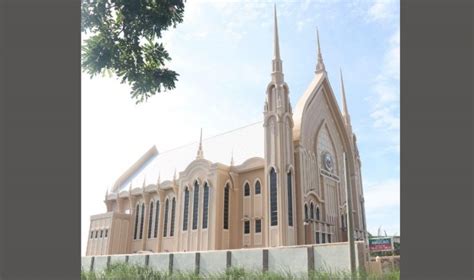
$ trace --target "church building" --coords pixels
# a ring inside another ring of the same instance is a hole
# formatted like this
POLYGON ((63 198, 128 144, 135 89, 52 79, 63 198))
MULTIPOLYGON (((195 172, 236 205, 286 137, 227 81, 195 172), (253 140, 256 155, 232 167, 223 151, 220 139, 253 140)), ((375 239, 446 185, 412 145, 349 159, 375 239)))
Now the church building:
POLYGON ((192 153, 185 149, 161 153, 153 146, 115 182, 105 195, 106 213, 91 216, 86 255, 128 254, 142 252, 166 252, 216 250, 341 242, 348 241, 348 221, 352 224, 355 240, 366 240, 367 236, 360 159, 355 135, 352 130, 342 75, 340 73, 340 92, 343 106, 339 106, 328 78, 317 35, 317 54, 314 78, 294 107, 290 104, 289 87, 285 81, 282 61, 280 52, 276 9, 274 15, 274 35, 271 79, 262 93, 263 122, 203 142, 202 135, 198 145, 192 147, 192 153), (352 210, 349 218, 347 201, 351 202, 349 206, 352 210), (239 134, 241 140, 231 143, 239 134))

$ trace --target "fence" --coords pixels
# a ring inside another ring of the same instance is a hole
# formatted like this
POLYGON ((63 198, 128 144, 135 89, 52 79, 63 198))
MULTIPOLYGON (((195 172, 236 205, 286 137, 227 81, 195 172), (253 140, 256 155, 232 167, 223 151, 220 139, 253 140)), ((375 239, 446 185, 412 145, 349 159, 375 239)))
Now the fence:
MULTIPOLYGON (((224 272, 228 268, 233 267, 256 271, 265 271, 289 273, 297 275, 306 274, 311 270, 332 271, 350 271, 350 257, 348 242, 342 243, 332 243, 313 245, 244 249, 211 251, 191 252, 136 254, 100 256, 90 256, 82 257, 82 270, 87 271, 102 271, 112 264, 120 262, 150 267, 158 271, 177 272, 193 272, 201 275, 224 272)), ((364 242, 356 242, 356 267, 360 270, 366 271, 367 253, 364 242)))

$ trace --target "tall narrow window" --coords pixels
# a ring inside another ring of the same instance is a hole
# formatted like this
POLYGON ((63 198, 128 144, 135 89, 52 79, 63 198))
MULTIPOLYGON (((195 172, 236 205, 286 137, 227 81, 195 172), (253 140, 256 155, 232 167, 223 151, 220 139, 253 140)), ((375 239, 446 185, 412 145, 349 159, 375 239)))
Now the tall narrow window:
POLYGON ((331 234, 327 234, 328 242, 329 243, 331 243, 331 234))
POLYGON ((169 205, 169 199, 166 199, 165 203, 164 220, 163 233, 163 237, 167 237, 168 225, 168 221, 169 205))
POLYGON ((260 181, 257 181, 255 184, 255 193, 256 195, 261 193, 261 186, 260 181))
POLYGON ((138 229, 139 213, 139 204, 136 205, 135 222, 134 233, 134 237, 135 241, 137 239, 138 229))
POLYGON ((314 219, 314 206, 313 202, 311 202, 310 207, 310 218, 313 219, 314 219))
POLYGON ((148 230, 148 238, 151 238, 152 229, 153 217, 153 212, 154 202, 152 201, 151 200, 149 212, 148 230))
POLYGON ((199 185, 197 181, 194 184, 193 206, 192 228, 193 230, 197 229, 198 221, 198 213, 199 207, 198 209, 199 199, 199 185))
POLYGON ((209 187, 207 183, 206 182, 204 186, 203 205, 203 212, 202 223, 202 227, 203 229, 207 229, 208 225, 208 216, 209 198, 209 187))
POLYGON ((341 215, 341 228, 344 229, 345 228, 344 219, 344 215, 341 215))
POLYGON ((156 201, 155 219, 154 230, 154 234, 152 235, 156 238, 157 237, 159 221, 160 204, 160 202, 158 201, 156 201))
POLYGON ((308 214, 308 207, 306 203, 305 202, 304 206, 305 221, 307 221, 309 219, 308 214))
POLYGON ((289 226, 293 226, 293 219, 292 196, 292 176, 290 171, 287 175, 288 183, 287 181, 288 197, 288 224, 289 226))
POLYGON ((326 243, 325 236, 327 235, 324 233, 320 234, 322 235, 322 243, 326 243))
POLYGON ((320 220, 320 212, 319 207, 316 207, 316 220, 320 220))
POLYGON ((278 218, 277 197, 277 182, 276 173, 274 168, 271 168, 270 175, 270 201, 271 221, 271 226, 274 226, 278 224, 278 218))
POLYGON ((93 237, 94 232, 92 231, 91 230, 90 239, 94 238, 93 237))
POLYGON ((105 229, 105 238, 109 237, 108 236, 108 229, 105 229))
POLYGON ((95 237, 97 240, 98 236, 98 231, 95 231, 95 237))
POLYGON ((103 236, 103 230, 100 230, 100 238, 104 237, 103 236))
POLYGON ((247 220, 245 221, 244 222, 244 234, 249 234, 250 232, 250 222, 251 221, 247 220))
POLYGON ((319 232, 316 232, 316 244, 320 244, 320 236, 319 232))
POLYGON ((261 231, 261 219, 256 219, 255 222, 255 231, 256 233, 260 233, 261 231))
POLYGON ((175 221, 176 201, 175 197, 173 197, 172 201, 171 218, 170 232, 170 236, 174 236, 175 221))
POLYGON ((250 196, 250 187, 248 183, 246 183, 244 187, 244 196, 250 196))
POLYGON ((224 215, 223 228, 225 229, 229 229, 229 186, 227 183, 224 189, 224 210, 223 208, 224 215))
POLYGON ((184 194, 184 205, 183 222, 183 231, 186 231, 188 228, 188 224, 189 206, 189 190, 186 186, 184 194))
POLYGON ((143 231, 144 221, 145 209, 145 205, 146 204, 142 203, 141 210, 140 224, 140 228, 139 239, 142 239, 143 237, 143 231))

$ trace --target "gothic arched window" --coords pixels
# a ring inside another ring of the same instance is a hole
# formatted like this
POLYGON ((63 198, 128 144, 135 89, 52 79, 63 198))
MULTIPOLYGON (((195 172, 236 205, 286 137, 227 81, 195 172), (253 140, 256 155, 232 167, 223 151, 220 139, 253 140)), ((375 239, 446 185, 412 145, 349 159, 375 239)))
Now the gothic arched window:
POLYGON ((168 226, 168 221, 169 205, 169 199, 167 198, 165 202, 164 220, 163 235, 163 237, 165 237, 167 236, 168 226))
POLYGON ((203 203, 203 212, 202 223, 202 227, 203 229, 207 229, 208 225, 208 217, 209 199, 209 187, 207 183, 206 182, 204 186, 203 203))
POLYGON ((255 194, 260 194, 261 192, 261 186, 260 181, 256 181, 255 186, 255 194))
POLYGON ((145 205, 146 204, 142 203, 141 210, 140 224, 140 228, 139 239, 142 239, 143 237, 143 231, 144 221, 145 209, 145 205))
POLYGON ((310 207, 310 218, 313 219, 314 219, 314 206, 313 202, 311 202, 310 207))
POLYGON ((277 196, 277 182, 276 173, 274 168, 271 168, 270 173, 270 206, 271 226, 273 226, 278 225, 278 217, 277 196))
POLYGON ((156 201, 156 206, 155 217, 154 232, 153 236, 156 238, 157 236, 159 221, 160 203, 159 201, 158 201, 156 201))
POLYGON ((134 234, 134 238, 136 241, 137 237, 138 229, 139 211, 139 204, 137 204, 136 207, 135 219, 134 234))
POLYGON ((288 201, 288 224, 289 226, 293 226, 293 219, 292 196, 292 175, 290 170, 287 175, 287 181, 288 201))
POLYGON ((226 184, 225 188, 224 189, 224 207, 223 212, 224 212, 223 228, 225 229, 229 229, 229 184, 226 184))
POLYGON ((305 221, 307 221, 309 219, 308 214, 308 207, 306 203, 305 202, 304 206, 305 221))
POLYGON ((174 196, 172 200, 171 213, 171 217, 170 232, 170 236, 174 236, 175 221, 176 201, 175 197, 174 196))
POLYGON ((154 203, 152 200, 150 203, 149 215, 148 228, 148 238, 151 238, 152 229, 153 217, 153 211, 154 203))
POLYGON ((193 206, 192 228, 193 230, 197 229, 198 212, 199 208, 198 209, 199 199, 199 185, 197 181, 194 184, 193 206))
POLYGON ((316 207, 316 220, 320 220, 320 211, 319 207, 316 207))
POLYGON ((188 228, 188 223, 189 205, 189 190, 186 186, 184 194, 184 205, 183 222, 183 231, 186 231, 188 228))
POLYGON ((250 196, 250 187, 248 183, 246 183, 244 187, 244 196, 250 196))

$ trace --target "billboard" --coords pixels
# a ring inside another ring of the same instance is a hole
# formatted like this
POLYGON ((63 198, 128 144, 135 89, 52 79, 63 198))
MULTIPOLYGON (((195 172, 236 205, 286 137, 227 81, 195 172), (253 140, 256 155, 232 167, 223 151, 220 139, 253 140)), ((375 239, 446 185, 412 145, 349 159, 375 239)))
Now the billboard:
POLYGON ((369 238, 369 250, 372 252, 388 251, 392 251, 393 249, 393 242, 391 237, 386 237, 384 238, 369 238))

